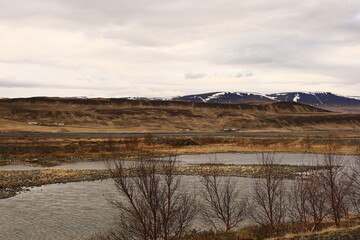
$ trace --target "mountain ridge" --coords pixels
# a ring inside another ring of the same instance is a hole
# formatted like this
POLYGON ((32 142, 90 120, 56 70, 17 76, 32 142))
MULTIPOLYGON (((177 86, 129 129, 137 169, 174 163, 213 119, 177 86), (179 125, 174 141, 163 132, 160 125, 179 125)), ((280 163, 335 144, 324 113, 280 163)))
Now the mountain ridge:
POLYGON ((174 100, 179 100, 195 102, 227 103, 234 104, 238 103, 257 102, 271 102, 278 101, 295 102, 309 105, 326 109, 331 111, 348 112, 360 112, 360 99, 353 97, 348 97, 335 94, 328 92, 286 92, 267 94, 263 94, 252 92, 226 92, 214 92, 181 96, 172 98, 174 100))

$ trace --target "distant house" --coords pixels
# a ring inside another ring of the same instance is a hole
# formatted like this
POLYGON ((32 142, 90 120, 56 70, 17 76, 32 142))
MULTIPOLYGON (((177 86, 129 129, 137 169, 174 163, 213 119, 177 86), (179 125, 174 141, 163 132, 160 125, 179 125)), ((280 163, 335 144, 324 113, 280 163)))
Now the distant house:
POLYGON ((183 128, 178 129, 181 131, 190 131, 194 129, 187 128, 183 129, 183 128))
POLYGON ((63 126, 66 124, 62 123, 44 123, 41 125, 48 126, 63 126))
POLYGON ((237 130, 234 128, 225 128, 221 131, 228 132, 234 132, 237 130))
POLYGON ((33 121, 27 122, 28 125, 34 125, 49 126, 63 126, 66 124, 62 123, 45 123, 33 121))

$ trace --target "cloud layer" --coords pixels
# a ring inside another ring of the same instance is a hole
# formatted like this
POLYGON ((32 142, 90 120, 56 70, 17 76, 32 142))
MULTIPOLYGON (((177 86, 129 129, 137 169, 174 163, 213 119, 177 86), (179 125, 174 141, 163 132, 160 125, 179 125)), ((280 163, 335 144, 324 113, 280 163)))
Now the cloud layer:
POLYGON ((275 0, 271 1, 261 0, 245 1, 231 0, 183 1, 147 0, 132 1, 118 0, 44 0, 10 1, 0 0, 0 97, 19 97, 44 95, 61 96, 117 97, 130 96, 170 96, 221 90, 232 91, 272 92, 293 91, 328 91, 357 96, 360 89, 360 2, 356 0, 275 0))

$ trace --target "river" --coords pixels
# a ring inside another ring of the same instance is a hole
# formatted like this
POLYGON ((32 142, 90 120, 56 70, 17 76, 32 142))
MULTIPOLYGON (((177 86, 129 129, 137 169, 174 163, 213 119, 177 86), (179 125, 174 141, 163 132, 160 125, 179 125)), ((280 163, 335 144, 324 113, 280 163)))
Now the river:
MULTIPOLYGON (((38 240, 62 240, 79 239, 83 240, 112 228, 116 223, 117 211, 108 204, 107 197, 116 196, 116 190, 111 179, 101 181, 83 182, 60 184, 53 184, 40 187, 34 187, 11 198, 0 200, 0 210, 1 214, 0 223, 1 228, 0 239, 9 240, 37 239, 38 240)), ((225 154, 191 155, 184 155, 179 157, 181 165, 199 164, 215 161, 230 164, 253 164, 258 162, 258 154, 227 153, 225 154)), ((316 159, 320 159, 322 155, 304 154, 291 154, 287 153, 277 155, 282 163, 291 164, 311 163, 316 159)), ((82 163, 69 163, 50 168, 100 169, 106 169, 104 162, 84 162, 82 163)), ((254 179, 248 178, 235 178, 238 186, 246 192, 250 191, 254 179)), ((196 188, 199 184, 199 178, 195 176, 184 176, 185 183, 193 189, 191 191, 197 192, 196 188)), ((42 167, 31 167, 23 165, 11 165, 9 166, 1 166, 0 169, 33 169, 42 167)), ((345 162, 350 163, 353 156, 345 156, 345 162)), ((194 227, 200 228, 202 223, 198 222, 194 227)))

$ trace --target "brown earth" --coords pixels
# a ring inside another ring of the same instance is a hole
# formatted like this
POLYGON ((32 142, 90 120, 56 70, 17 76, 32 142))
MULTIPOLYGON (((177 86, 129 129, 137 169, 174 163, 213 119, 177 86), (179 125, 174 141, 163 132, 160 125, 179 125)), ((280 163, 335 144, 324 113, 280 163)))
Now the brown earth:
POLYGON ((261 103, 234 104, 197 103, 178 101, 108 99, 49 98, 45 97, 37 97, 35 98, 11 99, 0 99, 0 116, 1 132, 138 132, 179 132, 183 131, 206 132, 215 132, 227 128, 234 128, 240 131, 268 130, 285 131, 312 130, 360 130, 360 114, 352 114, 336 113, 302 104, 285 102, 261 103), (47 123, 64 123, 64 126, 43 126, 47 123), (28 125, 32 121, 41 123, 43 125, 28 125))

